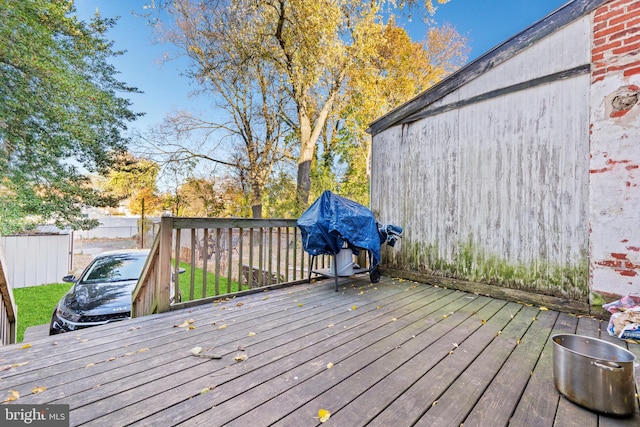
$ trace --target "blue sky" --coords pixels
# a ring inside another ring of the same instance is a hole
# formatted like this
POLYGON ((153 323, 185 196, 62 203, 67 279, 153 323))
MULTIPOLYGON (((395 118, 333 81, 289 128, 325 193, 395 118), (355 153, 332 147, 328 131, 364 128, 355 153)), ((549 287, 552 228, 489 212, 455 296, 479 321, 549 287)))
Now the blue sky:
MULTIPOLYGON (((145 117, 135 122, 131 127, 142 131, 161 122, 168 113, 184 109, 200 112, 213 108, 209 101, 191 96, 195 88, 181 73, 185 63, 178 60, 161 65, 159 60, 169 47, 153 43, 153 36, 144 18, 133 16, 132 10, 140 13, 148 0, 76 0, 76 8, 80 19, 87 19, 95 13, 96 7, 104 17, 120 16, 117 26, 107 36, 115 42, 114 49, 128 51, 113 63, 120 72, 119 80, 141 89, 144 93, 131 96, 134 111, 147 113, 145 117)), ((434 19, 439 24, 448 23, 454 26, 458 32, 468 38, 471 51, 468 59, 471 61, 544 17, 570 0, 452 0, 447 4, 439 5, 434 19)), ((414 19, 407 28, 413 40, 422 40, 428 28, 418 19, 414 19)))

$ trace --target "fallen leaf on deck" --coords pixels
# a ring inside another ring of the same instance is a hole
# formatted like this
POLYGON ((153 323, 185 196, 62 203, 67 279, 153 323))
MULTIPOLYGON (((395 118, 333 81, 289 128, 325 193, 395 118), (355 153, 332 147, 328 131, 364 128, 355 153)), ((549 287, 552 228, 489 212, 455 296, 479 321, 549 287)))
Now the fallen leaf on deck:
POLYGON ((27 349, 32 347, 32 345, 30 344, 25 344, 19 348, 23 349, 27 349))
POLYGON ((449 316, 446 314, 441 317, 444 319, 445 319, 449 316))
POLYGON ((391 321, 393 322, 397 321, 397 318, 392 318, 391 321))
POLYGON ((435 400, 432 404, 432 406, 436 406, 438 404, 438 400, 435 400))
POLYGON ((32 389, 32 393, 37 394, 46 391, 46 387, 42 386, 43 387, 35 387, 32 389))
POLYGON ((201 395, 206 393, 210 391, 211 389, 210 387, 206 387, 208 388, 204 388, 203 391, 202 389, 200 393, 201 395))
POLYGON ((9 396, 3 401, 5 402, 9 402, 14 401, 20 398, 20 396, 19 392, 14 390, 10 390, 9 392, 10 392, 9 396))
POLYGON ((115 357, 111 357, 106 360, 108 361, 113 361, 117 359, 115 357))
POLYGON ((328 410, 322 409, 321 408, 318 412, 318 418, 321 423, 328 421, 331 415, 331 414, 328 410))
POLYGON ((244 304, 243 302, 239 302, 235 305, 238 307, 240 307, 244 305, 244 304))
POLYGON ((351 308, 351 310, 356 310, 357 308, 356 304, 355 306, 354 304, 351 308))
POLYGON ((483 325, 484 325, 488 322, 484 319, 481 320, 482 324, 483 325))
POLYGON ((548 311, 548 308, 542 306, 542 307, 539 308, 539 310, 544 311, 548 311))
POLYGON ((86 365, 85 368, 91 367, 95 366, 95 363, 90 363, 86 365))
POLYGON ((327 365, 327 369, 331 369, 334 365, 333 363, 328 363, 327 365))
POLYGON ((193 355, 195 356, 199 355, 202 349, 201 347, 195 347, 190 350, 193 355))
POLYGON ((187 327, 195 322, 195 320, 191 319, 184 321, 183 323, 177 326, 178 327, 182 328, 187 327))
POLYGON ((196 328, 195 326, 191 325, 189 326, 189 330, 192 330, 196 328))
POLYGON ((254 332, 249 332, 248 336, 251 337, 256 335, 256 333, 254 332))
POLYGON ((221 325, 217 328, 218 330, 225 329, 228 327, 226 326, 228 325, 225 324, 221 325))
POLYGON ((244 361, 249 357, 245 354, 239 354, 234 357, 234 359, 236 362, 240 362, 244 361))
POLYGON ((302 303, 298 303, 298 307, 302 307, 304 305, 302 303))

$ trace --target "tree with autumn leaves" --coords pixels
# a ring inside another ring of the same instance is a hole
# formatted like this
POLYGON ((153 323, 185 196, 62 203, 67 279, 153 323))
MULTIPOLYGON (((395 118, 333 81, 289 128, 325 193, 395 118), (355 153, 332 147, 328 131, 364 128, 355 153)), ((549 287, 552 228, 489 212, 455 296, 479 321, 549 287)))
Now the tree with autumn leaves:
MULTIPOLYGON (((168 155, 176 165, 196 164, 194 158, 204 159, 230 169, 217 188, 212 181, 193 179, 175 194, 183 201, 185 192, 232 189, 233 197, 199 198, 203 215, 230 213, 245 215, 247 204, 255 217, 262 216, 262 204, 266 202, 269 216, 295 216, 305 209, 311 197, 328 188, 367 204, 369 136, 364 133, 369 122, 438 81, 464 58, 464 39, 449 27, 432 28, 423 43, 414 43, 393 19, 394 13, 434 13, 431 0, 394 0, 366 2, 351 0, 176 0, 165 4, 170 20, 162 36, 193 61, 189 75, 213 98, 216 108, 227 112, 227 121, 219 122, 184 116, 175 118, 173 131, 162 134, 171 144, 195 128, 206 136, 196 146, 208 152, 174 146, 168 155), (233 143, 230 147, 219 140, 207 144, 214 131, 222 131, 233 143), (219 200, 233 200, 234 209, 222 208, 219 200), (287 182, 286 176, 296 176, 294 186, 287 182)), ((74 15, 73 2, 66 0, 0 0, 0 205, 0 233, 17 231, 47 220, 79 229, 95 225, 82 216, 82 206, 113 206, 120 196, 116 190, 92 185, 87 172, 113 177, 130 142, 124 135, 128 124, 137 117, 125 95, 138 90, 119 81, 109 59, 122 53, 113 51, 104 34, 118 22, 98 15, 90 22, 81 22, 74 15)), ((158 195, 148 187, 128 196, 149 202, 158 195)))
POLYGON ((397 26, 392 18, 386 25, 379 25, 380 36, 370 60, 362 62, 350 70, 347 81, 345 95, 335 118, 338 124, 333 151, 346 168, 339 186, 342 195, 368 206, 369 198, 369 158, 371 146, 371 137, 366 131, 370 123, 392 109, 402 104, 435 84, 462 65, 466 57, 467 48, 465 39, 458 34, 455 29, 447 25, 441 27, 428 29, 428 34, 423 42, 413 42, 404 29, 397 26))
POLYGON ((356 196, 361 202, 367 195, 368 138, 363 134, 368 122, 435 83, 464 60, 466 42, 452 27, 431 28, 425 43, 412 43, 405 30, 395 25, 393 13, 407 11, 430 14, 435 10, 431 0, 399 0, 364 2, 360 0, 177 0, 163 4, 172 21, 160 26, 162 39, 173 43, 179 53, 191 59, 190 75, 216 99, 217 105, 230 113, 226 124, 211 124, 210 128, 225 129, 242 141, 240 155, 231 160, 222 159, 223 153, 201 155, 216 162, 227 164, 249 179, 254 215, 262 210, 254 205, 261 203, 275 164, 287 158, 296 162, 296 208, 288 214, 296 215, 306 208, 313 194, 312 181, 319 183, 316 193, 336 183, 337 176, 331 171, 338 157, 347 164, 339 192, 356 196))
POLYGON ((105 37, 105 32, 115 24, 115 20, 98 17, 88 23, 79 21, 74 14, 73 2, 66 0, 0 0, 0 235, 22 231, 45 221, 52 221, 59 226, 86 229, 97 225, 96 221, 85 218, 82 212, 84 206, 113 206, 117 200, 92 186, 87 173, 107 171, 118 154, 126 150, 128 142, 123 133, 138 115, 130 110, 130 101, 121 95, 138 91, 116 79, 117 72, 109 62, 109 58, 121 54, 112 50, 112 44, 105 37))

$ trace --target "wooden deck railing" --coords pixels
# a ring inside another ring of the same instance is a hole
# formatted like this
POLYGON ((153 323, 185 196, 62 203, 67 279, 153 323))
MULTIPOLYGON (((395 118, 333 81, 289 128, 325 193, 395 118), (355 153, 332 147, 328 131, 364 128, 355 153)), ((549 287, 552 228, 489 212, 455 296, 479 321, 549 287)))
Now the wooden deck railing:
MULTIPOLYGON (((300 233, 294 219, 222 219, 163 217, 146 264, 132 296, 132 316, 136 317, 207 302, 225 295, 249 292, 260 289, 308 280, 310 258, 303 250, 300 233)), ((316 267, 328 267, 329 257, 318 257, 316 267)))
POLYGON ((0 245, 0 345, 6 345, 15 343, 16 337, 16 309, 11 286, 8 279, 8 275, 6 269, 7 264, 4 255, 4 250, 0 245))

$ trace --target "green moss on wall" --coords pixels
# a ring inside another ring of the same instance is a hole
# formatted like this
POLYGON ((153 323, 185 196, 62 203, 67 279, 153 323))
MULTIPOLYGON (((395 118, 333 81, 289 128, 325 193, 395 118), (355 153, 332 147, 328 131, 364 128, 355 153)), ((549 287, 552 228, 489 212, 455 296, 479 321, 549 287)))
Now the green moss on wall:
POLYGON ((595 306, 601 306, 605 304, 606 302, 605 297, 595 292, 591 292, 590 297, 590 302, 589 300, 590 305, 595 306))
POLYGON ((446 254, 439 246, 437 241, 431 244, 412 244, 404 240, 399 251, 386 251, 391 256, 383 256, 383 264, 393 268, 415 270, 429 274, 488 284, 588 302, 589 294, 589 285, 588 263, 585 256, 574 265, 559 265, 546 260, 539 260, 529 263, 517 263, 485 252, 469 242, 461 244, 453 254, 446 254))

